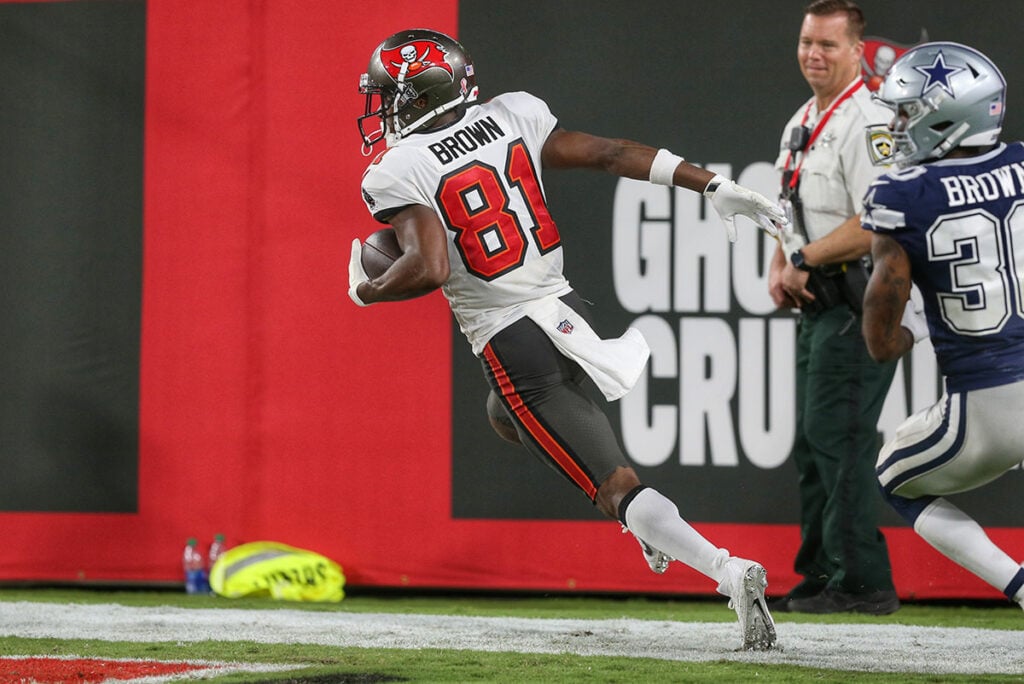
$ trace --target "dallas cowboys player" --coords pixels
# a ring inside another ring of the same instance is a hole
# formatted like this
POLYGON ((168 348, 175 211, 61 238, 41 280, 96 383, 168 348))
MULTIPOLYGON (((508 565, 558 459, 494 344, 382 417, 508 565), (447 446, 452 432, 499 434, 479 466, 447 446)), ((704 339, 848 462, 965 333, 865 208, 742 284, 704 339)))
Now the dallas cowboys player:
POLYGON ((582 301, 565 280, 559 230, 547 209, 541 173, 549 168, 588 168, 660 184, 681 186, 705 194, 733 237, 735 216, 745 215, 774 235, 773 221, 784 221, 781 209, 760 195, 684 161, 675 154, 630 141, 604 138, 561 128, 544 102, 524 92, 506 93, 479 105, 473 63, 463 47, 446 34, 416 28, 389 36, 374 52, 359 88, 367 97, 366 114, 358 120, 365 147, 384 139, 388 147, 371 162, 362 181, 363 197, 373 217, 395 228, 403 254, 380 278, 368 279, 361 266, 359 240, 352 242, 349 295, 359 305, 407 299, 441 288, 481 364, 492 389, 513 422, 521 444, 575 485, 608 517, 618 520, 636 536, 653 571, 662 573, 674 557, 716 581, 738 615, 745 649, 768 649, 776 644, 775 627, 763 600, 767 574, 761 564, 735 557, 708 541, 680 517, 676 505, 654 489, 644 486, 628 464, 602 409, 581 387, 588 374, 610 401, 628 392, 646 364, 650 349, 638 331, 631 329, 618 339, 602 340, 592 330, 582 301), (368 134, 363 126, 369 119, 378 126, 368 134))
MULTIPOLYGON (((930 332, 947 391, 936 405, 909 418, 880 452, 876 470, 885 497, 929 544, 1024 607, 1024 568, 994 543, 971 517, 943 497, 990 483, 1024 458, 1024 423, 1019 412, 1024 404, 1024 144, 998 142, 1005 106, 1005 80, 997 67, 981 52, 960 44, 943 42, 923 44, 905 53, 892 68, 877 97, 896 114, 889 126, 895 146, 894 159, 903 169, 881 177, 867 192, 861 225, 872 232, 874 268, 865 296, 863 328, 871 355, 879 360, 897 358, 930 332), (923 294, 923 313, 908 299, 912 280, 923 294)), ((869 140, 877 142, 880 131, 868 131, 869 140)))

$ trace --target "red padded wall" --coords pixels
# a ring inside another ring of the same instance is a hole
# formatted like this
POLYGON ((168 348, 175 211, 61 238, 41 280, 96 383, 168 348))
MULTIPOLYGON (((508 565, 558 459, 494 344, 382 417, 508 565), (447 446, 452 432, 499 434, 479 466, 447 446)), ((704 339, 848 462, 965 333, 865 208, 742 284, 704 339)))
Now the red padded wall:
MULTIPOLYGON (((315 549, 341 562, 353 584, 422 587, 479 587, 590 591, 713 592, 712 582, 678 565, 664 578, 650 574, 631 540, 614 523, 452 520, 450 514, 451 344, 451 320, 441 294, 406 303, 358 309, 346 297, 349 242, 375 229, 358 195, 364 163, 354 122, 364 106, 355 86, 371 50, 385 35, 420 24, 457 34, 457 2, 348 3, 331 0, 220 0, 216 2, 151 0, 148 5, 145 189, 145 242, 141 376, 139 510, 134 514, 0 514, 6 544, 0 551, 0 580, 178 581, 180 550, 186 537, 225 533, 230 543, 266 538, 315 549)), ((995 596, 995 591, 943 559, 904 528, 888 531, 898 585, 905 596, 995 596)), ((799 538, 795 526, 697 525, 717 542, 764 562, 778 592, 795 582, 790 565, 799 538)), ((1020 530, 995 530, 996 541, 1021 540, 1020 530)))

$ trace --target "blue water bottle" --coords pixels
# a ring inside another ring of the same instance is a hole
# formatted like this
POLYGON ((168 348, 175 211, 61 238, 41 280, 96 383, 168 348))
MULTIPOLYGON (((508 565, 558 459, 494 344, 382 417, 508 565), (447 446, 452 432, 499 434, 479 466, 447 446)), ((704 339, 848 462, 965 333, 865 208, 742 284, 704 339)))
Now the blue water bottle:
POLYGON ((205 564, 203 555, 199 548, 197 538, 189 538, 184 549, 182 562, 185 576, 185 589, 187 594, 198 594, 207 593, 205 587, 207 583, 205 572, 205 564))

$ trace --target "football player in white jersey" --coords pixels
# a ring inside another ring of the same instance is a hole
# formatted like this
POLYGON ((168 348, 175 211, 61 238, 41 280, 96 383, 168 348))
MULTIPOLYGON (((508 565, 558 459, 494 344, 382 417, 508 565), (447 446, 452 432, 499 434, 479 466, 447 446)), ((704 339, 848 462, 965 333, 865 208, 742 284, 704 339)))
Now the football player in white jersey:
POLYGON ((594 333, 581 299, 565 279, 559 230, 548 212, 541 176, 549 168, 587 168, 704 193, 734 240, 736 215, 747 216, 771 234, 784 219, 780 208, 759 194, 684 161, 673 153, 630 141, 604 138, 562 128, 543 101, 525 92, 506 93, 479 103, 473 64, 465 49, 451 37, 431 30, 413 29, 390 36, 374 51, 359 88, 367 97, 366 114, 358 121, 366 148, 384 139, 388 147, 369 164, 362 182, 363 198, 373 217, 394 227, 403 253, 386 272, 370 280, 362 268, 360 240, 352 243, 349 295, 359 306, 418 297, 441 287, 461 328, 480 360, 502 417, 514 427, 514 438, 577 487, 609 518, 617 520, 635 535, 653 572, 662 572, 676 558, 714 580, 737 613, 745 649, 770 649, 776 644, 775 626, 763 600, 767 574, 761 564, 732 556, 703 537, 680 517, 676 505, 654 489, 643 485, 628 463, 603 410, 581 385, 589 374, 609 401, 627 393, 643 370, 650 352, 641 334, 631 329, 618 339, 602 340, 594 333))
POLYGON ((891 69, 876 97, 895 112, 887 130, 868 130, 869 145, 891 134, 893 156, 903 170, 882 176, 866 191, 862 227, 871 231, 874 269, 865 295, 863 329, 870 353, 878 360, 895 359, 929 334, 945 381, 945 393, 935 405, 907 419, 880 452, 876 470, 885 497, 929 544, 1024 607, 1024 571, 1018 561, 994 544, 978 524, 944 496, 977 488, 999 477, 1024 459, 1024 298, 1024 143, 999 143, 1007 90, 1001 71, 981 52, 958 43, 925 43, 905 53, 891 69), (908 300, 912 281, 923 295, 923 310, 908 300))

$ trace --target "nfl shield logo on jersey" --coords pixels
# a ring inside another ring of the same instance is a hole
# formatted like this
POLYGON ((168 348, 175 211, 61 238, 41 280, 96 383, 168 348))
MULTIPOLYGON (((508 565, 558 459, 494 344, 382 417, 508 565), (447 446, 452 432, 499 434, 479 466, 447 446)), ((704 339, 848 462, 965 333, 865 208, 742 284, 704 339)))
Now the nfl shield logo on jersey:
POLYGON ((573 324, 567 319, 562 321, 557 325, 556 329, 560 332, 567 335, 572 333, 574 329, 573 324))

